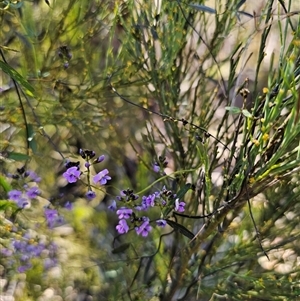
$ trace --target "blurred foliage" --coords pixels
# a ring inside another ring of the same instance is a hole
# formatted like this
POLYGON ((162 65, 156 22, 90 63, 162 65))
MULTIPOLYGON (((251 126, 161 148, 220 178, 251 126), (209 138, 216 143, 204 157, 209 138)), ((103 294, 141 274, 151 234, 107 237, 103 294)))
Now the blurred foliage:
POLYGON ((97 300, 294 300, 300 297, 299 274, 299 162, 300 61, 299 50, 300 41, 299 6, 291 1, 262 1, 253 8, 247 1, 200 1, 191 5, 180 1, 0 1, 2 90, 1 95, 1 170, 4 175, 25 163, 29 164, 44 180, 45 199, 63 192, 76 208, 68 214, 72 233, 58 232, 53 234, 62 247, 62 270, 56 278, 39 279, 39 265, 27 275, 26 289, 19 300, 36 300, 40 291, 35 286, 50 287, 66 300, 73 300, 82 293, 92 296, 97 300), (121 189, 132 188, 140 195, 166 187, 176 193, 184 190, 188 182, 191 188, 184 193, 187 204, 185 214, 169 217, 175 223, 162 232, 156 229, 146 238, 137 237, 133 231, 121 237, 115 235, 116 216, 106 210, 108 199, 112 200, 121 189), (94 204, 84 201, 82 187, 66 185, 61 180, 63 159, 79 160, 78 148, 89 148, 110 158, 107 165, 113 180, 102 203, 103 195, 94 204), (154 174, 152 164, 162 158, 168 160, 167 177, 154 174), (192 240, 183 233, 195 234, 192 240), (72 296, 70 287, 76 291, 72 296))

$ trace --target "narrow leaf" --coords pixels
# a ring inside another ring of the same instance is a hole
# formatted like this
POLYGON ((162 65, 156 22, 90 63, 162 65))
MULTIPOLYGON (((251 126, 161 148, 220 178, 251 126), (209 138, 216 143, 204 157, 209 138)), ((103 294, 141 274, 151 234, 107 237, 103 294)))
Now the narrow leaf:
POLYGON ((248 110, 244 109, 243 108, 242 113, 245 117, 252 118, 252 115, 248 110))
POLYGON ((0 60, 0 68, 13 79, 25 88, 30 95, 33 96, 34 90, 34 89, 19 73, 14 69, 4 62, 0 60))
POLYGON ((5 200, 0 200, 0 212, 3 211, 5 211, 10 208, 14 210, 17 210, 18 208, 16 203, 11 201, 5 200))
POLYGON ((170 220, 166 220, 169 226, 171 226, 173 229, 178 231, 185 236, 191 239, 195 238, 194 237, 194 234, 186 228, 183 226, 175 222, 170 220))
POLYGON ((151 33, 154 40, 158 40, 159 36, 158 38, 158 34, 153 25, 151 28, 151 33))
POLYGON ((251 18, 255 18, 254 17, 252 14, 242 11, 238 11, 237 13, 247 16, 251 18))
POLYGON ((216 10, 207 6, 198 4, 190 4, 191 7, 199 11, 207 12, 208 13, 215 14, 217 13, 216 10))
POLYGON ((188 191, 189 190, 190 190, 192 185, 189 183, 186 184, 181 188, 177 194, 177 198, 182 199, 183 199, 183 198, 188 191))
POLYGON ((8 152, 7 158, 17 161, 24 161, 30 159, 30 157, 28 155, 20 153, 12 152, 8 152))
POLYGON ((9 183, 7 182, 5 177, 1 175, 0 176, 0 185, 4 190, 5 192, 9 192, 11 189, 11 187, 9 183))
POLYGON ((236 10, 237 10, 247 1, 245 0, 241 0, 236 6, 236 10))
POLYGON ((232 107, 226 106, 225 109, 226 110, 233 114, 237 114, 241 113, 241 109, 237 107, 232 106, 234 107, 232 107))
POLYGON ((29 147, 31 148, 34 153, 36 153, 37 149, 37 147, 36 140, 34 138, 35 134, 34 129, 32 124, 28 124, 28 135, 29 147))

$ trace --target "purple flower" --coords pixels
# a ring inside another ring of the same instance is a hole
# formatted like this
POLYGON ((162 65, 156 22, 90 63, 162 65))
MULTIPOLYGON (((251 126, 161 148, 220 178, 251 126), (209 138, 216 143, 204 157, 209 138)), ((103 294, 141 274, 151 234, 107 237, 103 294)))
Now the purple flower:
POLYGON ((104 161, 105 157, 106 156, 102 155, 98 157, 94 162, 95 163, 100 163, 104 161))
POLYGON ((65 221, 63 216, 59 215, 58 216, 56 220, 56 226, 62 225, 64 222, 65 221))
POLYGON ((52 258, 46 258, 44 261, 44 268, 47 270, 57 265, 57 260, 52 258))
POLYGON ((93 180, 95 184, 100 183, 101 185, 105 185, 109 179, 110 181, 112 177, 108 176, 109 171, 106 169, 105 169, 101 171, 93 177, 93 180))
POLYGON ((145 208, 145 210, 149 208, 150 207, 154 207, 155 203, 155 200, 156 196, 157 195, 153 194, 148 196, 143 196, 142 199, 142 206, 144 210, 145 208))
POLYGON ((32 187, 27 190, 26 194, 28 197, 29 198, 33 199, 37 197, 40 193, 40 191, 38 187, 36 186, 34 187, 32 187))
MULTIPOLYGON (((22 273, 26 271, 32 267, 32 260, 35 258, 39 258, 47 256, 51 261, 55 262, 57 255, 57 247, 52 241, 48 244, 43 243, 38 240, 40 239, 34 239, 30 233, 26 232, 20 239, 13 240, 11 244, 11 248, 10 255, 16 258, 15 264, 18 264, 17 271, 22 273), (43 252, 45 254, 42 256, 43 252)), ((1 249, 1 253, 5 255, 9 255, 9 252, 4 252, 3 253, 1 249)))
POLYGON ((46 208, 44 212, 46 218, 47 224, 49 228, 53 228, 57 222, 59 218, 59 216, 57 210, 53 209, 46 208))
POLYGON ((21 254, 20 259, 19 257, 20 261, 25 262, 29 261, 31 257, 30 256, 29 254, 21 254))
POLYGON ((137 205, 136 207, 135 205, 135 210, 140 211, 145 210, 145 208, 141 205, 137 205))
POLYGON ((5 248, 1 248, 0 251, 2 255, 3 253, 3 255, 8 257, 12 256, 13 252, 12 250, 5 248))
POLYGON ((160 171, 160 166, 156 163, 154 163, 153 167, 153 171, 157 173, 160 171))
POLYGON ((114 199, 111 204, 111 205, 108 206, 108 209, 112 211, 116 211, 117 207, 116 202, 114 199))
POLYGON ((22 191, 16 190, 12 190, 8 192, 8 195, 9 199, 13 200, 14 201, 18 201, 22 195, 22 191))
POLYGON ((28 174, 28 175, 32 180, 33 181, 37 183, 41 181, 41 178, 33 171, 27 171, 26 174, 28 174))
POLYGON ((186 206, 185 202, 180 202, 178 197, 175 201, 175 211, 182 212, 186 211, 185 210, 185 204, 186 206))
POLYGON ((166 220, 160 219, 156 221, 157 226, 161 227, 165 227, 167 223, 166 220))
POLYGON ((65 178, 69 183, 73 183, 77 182, 77 181, 80 177, 81 173, 77 166, 73 166, 73 167, 68 168, 66 172, 64 174, 63 172, 63 177, 65 177, 65 178))
POLYGON ((133 211, 131 210, 133 209, 129 209, 124 207, 122 208, 121 208, 118 210, 117 210, 116 214, 117 212, 118 217, 121 221, 121 219, 126 219, 130 218, 131 215, 133 211))
POLYGON ((20 266, 19 266, 17 270, 18 270, 19 273, 23 273, 32 267, 32 264, 28 263, 26 265, 20 266))
POLYGON ((28 204, 29 206, 29 202, 26 198, 22 197, 16 201, 18 207, 21 208, 25 208, 28 204))
POLYGON ((126 220, 124 219, 122 219, 118 222, 120 223, 116 226, 116 230, 117 230, 119 234, 123 234, 128 232, 129 230, 129 225, 128 227, 126 220))
POLYGON ((23 251, 25 250, 26 246, 26 242, 24 241, 18 240, 16 240, 12 242, 12 244, 15 249, 15 250, 20 251, 24 252, 23 251))
POLYGON ((37 257, 41 255, 42 251, 45 249, 45 245, 41 243, 37 244, 28 244, 26 247, 26 251, 28 254, 29 255, 37 257))
POLYGON ((68 201, 64 206, 64 208, 68 210, 72 210, 73 208, 73 204, 72 203, 68 201))
POLYGON ((144 218, 144 222, 138 227, 135 227, 136 232, 138 235, 142 235, 144 237, 148 236, 148 234, 152 229, 152 228, 149 223, 149 219, 148 218, 144 218))
POLYGON ((161 201, 161 205, 164 206, 166 206, 167 202, 166 201, 162 199, 161 201))
POLYGON ((96 193, 94 191, 90 190, 85 194, 86 197, 89 201, 95 198, 96 197, 96 193))

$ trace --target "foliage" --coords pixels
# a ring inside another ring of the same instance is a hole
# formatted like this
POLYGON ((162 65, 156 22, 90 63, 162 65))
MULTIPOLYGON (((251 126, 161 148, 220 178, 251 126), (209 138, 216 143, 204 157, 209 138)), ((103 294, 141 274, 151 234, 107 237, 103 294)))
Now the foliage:
POLYGON ((7 256, 0 261, 4 271, 1 277, 25 283, 25 288, 14 296, 19 300, 35 300, 47 291, 72 301, 83 293, 102 300, 289 300, 299 298, 299 181, 300 41, 299 7, 291 1, 262 1, 261 6, 243 1, 211 1, 195 3, 176 1, 58 1, 0 1, 2 37, 0 66, 3 79, 1 90, 1 161, 0 242, 7 256), (28 245, 41 246, 39 252, 29 253, 26 267, 18 267, 21 257, 11 263, 9 244, 17 242, 23 246, 15 249, 24 252, 28 245), (41 176, 42 181, 27 181, 30 169, 41 176), (43 270, 41 260, 48 256, 52 261, 48 271, 43 270), (32 182, 37 182, 40 193, 32 196, 32 182), (105 153, 106 161, 102 155, 93 162, 95 153, 105 153), (273 40, 281 43, 272 48, 273 40), (17 271, 27 276, 25 280, 17 271))

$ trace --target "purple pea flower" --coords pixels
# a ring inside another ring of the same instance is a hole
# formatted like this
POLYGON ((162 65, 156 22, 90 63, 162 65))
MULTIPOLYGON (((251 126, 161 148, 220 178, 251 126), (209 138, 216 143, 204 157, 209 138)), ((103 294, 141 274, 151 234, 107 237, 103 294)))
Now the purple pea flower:
POLYGON ((30 171, 30 170, 26 172, 27 175, 28 173, 28 175, 32 180, 33 181, 37 183, 39 183, 41 181, 41 177, 39 177, 34 171, 30 171))
POLYGON ((85 194, 86 197, 89 201, 95 198, 96 197, 96 193, 94 191, 90 190, 85 194))
POLYGON ((185 210, 185 204, 186 206, 185 202, 180 202, 178 197, 175 201, 175 211, 182 212, 186 211, 185 210))
POLYGON ((119 208, 121 209, 117 210, 116 214, 117 212, 118 217, 120 220, 125 219, 131 218, 130 217, 133 211, 134 210, 130 209, 123 207, 124 208, 119 208))
POLYGON ((1 248, 0 251, 1 254, 7 257, 9 257, 13 255, 13 251, 9 249, 5 248, 1 248))
POLYGON ((58 214, 57 210, 53 209, 46 208, 44 212, 46 218, 47 224, 49 228, 53 228, 57 222, 59 217, 58 214))
POLYGON ((32 264, 28 263, 25 265, 19 266, 17 270, 18 270, 19 273, 23 273, 30 269, 32 266, 32 264))
POLYGON ((26 242, 21 240, 16 240, 12 242, 12 244, 15 250, 20 251, 24 252, 23 251, 25 250, 26 246, 26 242))
POLYGON ((167 202, 166 201, 162 199, 161 201, 161 205, 164 206, 166 206, 167 202))
POLYGON ((145 210, 149 208, 150 207, 154 207, 155 204, 155 200, 156 196, 157 195, 153 194, 148 196, 143 196, 142 201, 142 206, 144 210, 145 208, 145 210))
POLYGON ((25 263, 27 262, 31 259, 30 254, 21 254, 20 259, 19 257, 20 261, 21 261, 25 263))
POLYGON ((69 168, 68 168, 66 172, 64 174, 63 172, 63 176, 69 183, 73 183, 77 182, 77 181, 80 177, 81 173, 79 169, 77 168, 79 167, 74 166, 69 168))
POLYGON ((101 185, 105 185, 109 179, 110 181, 112 177, 108 176, 109 171, 106 169, 105 169, 101 171, 93 177, 93 180, 95 184, 100 183, 101 185))
POLYGON ((8 195, 9 199, 14 200, 12 201, 17 201, 21 198, 22 194, 22 191, 18 190, 12 190, 8 192, 8 195))
POLYGON ((69 210, 69 211, 73 209, 73 204, 71 202, 67 201, 67 202, 64 206, 65 209, 69 210))
POLYGON ((23 197, 19 198, 16 202, 18 207, 21 208, 25 208, 28 204, 29 206, 29 203, 27 199, 23 197))
POLYGON ((106 156, 102 155, 100 156, 96 159, 95 159, 94 163, 100 163, 104 161, 105 157, 106 156))
POLYGON ((111 204, 111 205, 108 206, 108 209, 112 211, 116 211, 117 207, 116 202, 114 199, 111 204))
POLYGON ((119 234, 123 234, 128 232, 129 230, 129 225, 128 227, 126 220, 124 219, 122 219, 118 222, 120 223, 116 226, 116 230, 117 230, 119 234))
POLYGON ((153 166, 153 171, 157 173, 160 171, 160 166, 156 163, 154 163, 153 166))
POLYGON ((37 197, 40 193, 40 191, 38 187, 36 186, 34 187, 32 187, 27 190, 26 194, 28 198, 33 199, 37 197))
POLYGON ((162 228, 166 226, 167 222, 166 220, 160 219, 156 221, 157 226, 162 227, 162 228))
POLYGON ((148 236, 148 234, 152 229, 152 228, 149 223, 149 219, 148 218, 144 218, 144 222, 138 227, 135 227, 136 232, 138 235, 142 235, 144 237, 148 236))
MULTIPOLYGON (((33 257, 31 256, 33 256, 37 257, 41 255, 42 251, 45 249, 45 245, 41 243, 37 244, 38 245, 34 244, 27 244, 26 249, 27 256, 33 257)), ((26 257, 25 258, 26 260, 26 257)))

